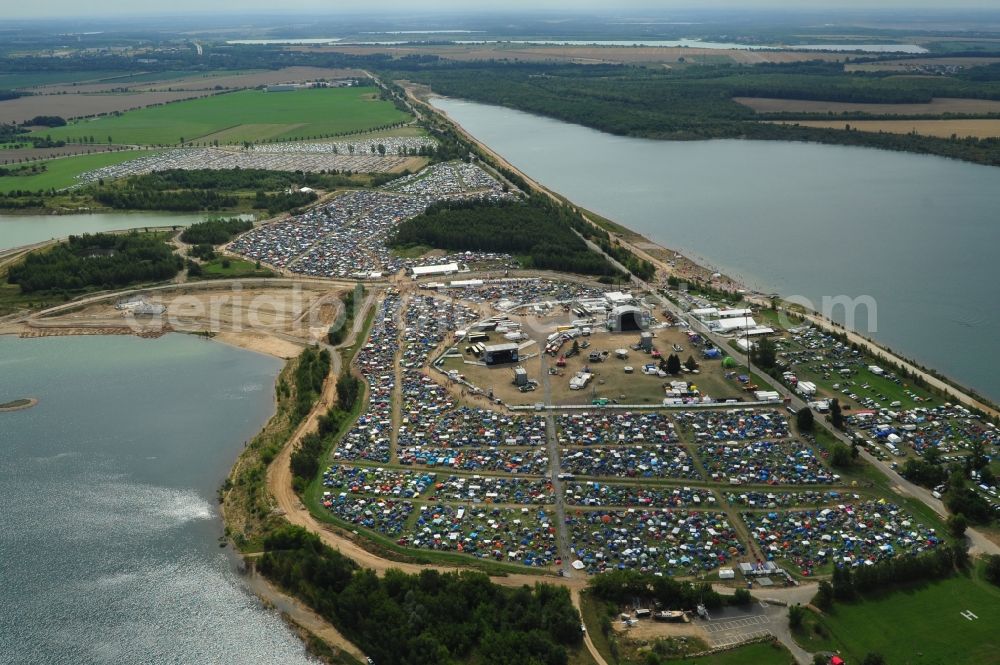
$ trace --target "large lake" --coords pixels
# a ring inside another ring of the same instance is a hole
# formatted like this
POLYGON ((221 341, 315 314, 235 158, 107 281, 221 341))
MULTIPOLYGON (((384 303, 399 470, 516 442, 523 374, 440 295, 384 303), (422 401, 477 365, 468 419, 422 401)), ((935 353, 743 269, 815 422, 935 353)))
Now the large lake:
POLYGON ((107 214, 38 215, 0 215, 0 251, 75 234, 92 233, 155 226, 186 226, 205 219, 206 215, 139 213, 111 213, 107 214))
POLYGON ((819 307, 823 296, 872 296, 877 304, 877 330, 869 331, 866 310, 861 309, 854 326, 898 351, 1000 400, 1000 366, 995 357, 1000 320, 998 252, 1000 196, 1000 169, 941 158, 867 149, 802 143, 729 140, 674 142, 618 137, 583 127, 504 108, 457 100, 435 99, 433 103, 527 174, 579 204, 669 247, 700 257, 761 291, 804 296, 819 307))
POLYGON ((0 663, 310 663, 299 640, 245 588, 231 560, 216 542, 222 531, 215 494, 244 445, 273 413, 273 385, 280 361, 193 337, 172 334, 155 341, 126 337, 0 338, 0 403, 23 397, 39 398, 37 407, 0 416, 0 663))

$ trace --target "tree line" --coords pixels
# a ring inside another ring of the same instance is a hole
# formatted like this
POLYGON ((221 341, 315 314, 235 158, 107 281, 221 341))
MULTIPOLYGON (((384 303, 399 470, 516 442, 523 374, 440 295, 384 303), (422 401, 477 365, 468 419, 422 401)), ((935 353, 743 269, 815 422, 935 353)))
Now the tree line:
POLYGON ((279 191, 295 185, 327 190, 343 187, 357 186, 357 181, 346 175, 335 173, 316 173, 297 171, 278 171, 262 169, 225 169, 221 170, 203 169, 186 170, 182 169, 167 169, 143 175, 131 176, 125 180, 125 186, 141 189, 167 190, 172 189, 207 189, 216 188, 229 191, 279 191))
POLYGON ((834 568, 832 580, 828 587, 821 585, 816 602, 821 609, 828 609, 834 601, 849 602, 869 594, 910 584, 949 577, 957 571, 967 568, 969 564, 969 556, 965 546, 958 544, 940 544, 933 549, 915 556, 898 556, 883 560, 873 565, 852 567, 838 565, 834 568))
POLYGON ((158 210, 182 212, 209 211, 222 211, 236 207, 239 203, 239 197, 210 189, 200 190, 160 191, 145 189, 96 188, 93 192, 93 198, 98 202, 113 209, 138 210, 158 210))
POLYGON ((329 372, 331 364, 331 357, 329 351, 325 349, 320 350, 315 347, 308 347, 299 357, 299 362, 296 368, 294 376, 296 391, 296 406, 294 412, 295 419, 300 420, 306 416, 312 408, 314 402, 322 391, 323 384, 329 372))
POLYGON ((172 248, 161 239, 151 234, 130 233, 121 235, 101 234, 74 236, 47 251, 28 254, 22 262, 11 267, 8 272, 7 281, 20 286, 22 293, 58 290, 74 291, 89 288, 119 288, 138 283, 160 281, 174 277, 183 265, 182 258, 173 254, 172 248))
POLYGON ((297 596, 334 625, 380 665, 444 665, 471 662, 487 665, 567 665, 567 649, 577 647, 582 642, 580 619, 565 588, 541 584, 510 589, 492 584, 485 574, 477 572, 443 573, 430 569, 413 576, 390 569, 382 579, 323 544, 317 536, 299 527, 287 526, 272 533, 264 541, 265 552, 257 564, 261 573, 289 592, 297 596))

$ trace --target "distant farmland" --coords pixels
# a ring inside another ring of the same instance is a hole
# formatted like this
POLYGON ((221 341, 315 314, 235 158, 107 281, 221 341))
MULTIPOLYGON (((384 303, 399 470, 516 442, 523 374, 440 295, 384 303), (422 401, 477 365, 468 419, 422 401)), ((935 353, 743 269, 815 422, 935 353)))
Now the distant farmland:
POLYGON ((46 86, 35 91, 44 93, 89 94, 118 91, 125 89, 132 91, 171 91, 237 89, 252 88, 263 85, 349 78, 367 78, 363 71, 352 69, 338 69, 300 66, 265 71, 253 70, 240 71, 180 72, 147 73, 102 80, 97 83, 60 84, 46 86))
MULTIPOLYGON (((212 95, 213 91, 157 91, 117 94, 67 94, 33 95, 0 102, 0 122, 9 123, 22 123, 40 115, 56 115, 68 119, 85 116, 137 110, 152 105, 191 99, 212 95)), ((40 136, 54 133, 54 131, 39 132, 40 136)))
POLYGON ((106 78, 123 75, 122 71, 102 71, 22 72, 13 73, 9 72, 0 72, 0 89, 9 89, 28 88, 36 86, 63 83, 69 84, 82 81, 98 81, 106 78))
POLYGON ((118 116, 78 122, 65 126, 37 133, 73 142, 92 135, 98 142, 110 141, 117 144, 172 145, 182 142, 205 142, 238 143, 243 141, 308 139, 325 135, 364 131, 406 120, 410 117, 389 102, 377 99, 377 90, 372 87, 298 90, 290 92, 270 93, 254 90, 237 92, 129 112, 118 116))
POLYGON ((815 113, 819 114, 866 113, 876 115, 939 115, 947 113, 976 115, 1000 113, 1000 101, 975 99, 945 98, 935 98, 929 103, 862 103, 766 98, 733 97, 733 100, 750 108, 759 113, 815 113))
POLYGON ((960 138, 971 136, 981 138, 1000 137, 1000 119, 952 119, 950 120, 807 120, 785 121, 779 123, 821 128, 844 129, 848 124, 852 130, 868 132, 883 132, 899 134, 907 134, 913 132, 919 135, 948 138, 954 135, 960 138))

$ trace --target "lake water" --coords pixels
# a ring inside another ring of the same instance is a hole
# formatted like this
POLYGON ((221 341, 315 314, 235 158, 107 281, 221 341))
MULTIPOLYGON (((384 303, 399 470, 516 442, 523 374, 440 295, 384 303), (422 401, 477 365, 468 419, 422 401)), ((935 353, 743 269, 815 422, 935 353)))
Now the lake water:
POLYGON ((627 138, 504 108, 456 100, 436 99, 434 104, 533 178, 581 205, 670 247, 701 258, 761 291, 804 296, 819 307, 824 296, 872 296, 877 304, 877 329, 869 332, 867 310, 860 308, 854 326, 896 350, 1000 400, 1000 365, 994 361, 1000 324, 997 209, 1000 202, 1000 169, 940 158, 869 149, 801 143, 729 140, 674 142, 627 138))
POLYGON ((113 213, 109 214, 39 215, 0 215, 0 251, 75 234, 91 233, 154 226, 165 226, 169 225, 186 226, 205 219, 206 215, 186 215, 143 213, 113 213))
POLYGON ((246 588, 217 539, 223 533, 215 494, 244 445, 273 413, 273 383, 281 364, 275 359, 187 336, 169 335, 155 341, 129 337, 0 338, 0 403, 27 396, 41 400, 33 409, 0 414, 0 638, 0 663, 309 663, 302 645, 274 612, 265 609, 246 588))

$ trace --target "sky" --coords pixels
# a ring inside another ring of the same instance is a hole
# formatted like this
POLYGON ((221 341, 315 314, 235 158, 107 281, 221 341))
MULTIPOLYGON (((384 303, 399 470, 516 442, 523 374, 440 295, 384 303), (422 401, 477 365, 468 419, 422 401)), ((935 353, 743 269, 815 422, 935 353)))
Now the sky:
POLYGON ((951 10, 961 8, 1000 10, 1000 0, 504 0, 500 3, 483 0, 370 0, 361 3, 338 0, 87 0, 37 0, 33 2, 19 2, 3 0, 3 14, 9 18, 63 18, 71 16, 116 16, 162 14, 176 15, 187 12, 245 14, 249 12, 310 12, 327 14, 339 11, 363 12, 396 11, 412 14, 427 10, 467 12, 475 7, 485 11, 505 10, 509 11, 546 9, 571 11, 601 9, 612 10, 641 10, 702 9, 761 6, 799 10, 822 9, 894 9, 951 10))

